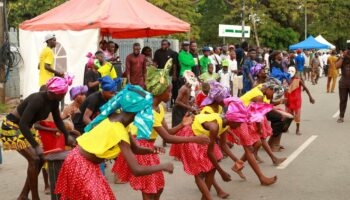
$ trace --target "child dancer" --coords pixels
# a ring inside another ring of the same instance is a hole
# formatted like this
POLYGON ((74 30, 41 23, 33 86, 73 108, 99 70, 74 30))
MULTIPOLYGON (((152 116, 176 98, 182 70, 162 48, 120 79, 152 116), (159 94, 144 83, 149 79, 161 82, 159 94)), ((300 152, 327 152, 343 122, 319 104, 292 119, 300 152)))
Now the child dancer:
POLYGON ((296 123, 296 133, 297 135, 301 135, 300 128, 301 110, 302 98, 301 94, 303 89, 305 90, 309 97, 309 99, 310 103, 314 104, 315 102, 310 92, 304 83, 302 79, 297 76, 295 76, 296 72, 296 71, 295 67, 291 66, 290 68, 289 66, 289 72, 292 78, 290 82, 288 91, 285 94, 286 99, 287 97, 286 110, 287 112, 293 115, 294 115, 294 119, 296 123))
POLYGON ((122 153, 132 173, 136 176, 142 176, 147 175, 161 171, 166 171, 172 173, 174 168, 171 163, 161 164, 153 166, 140 166, 137 161, 133 152, 139 154, 152 154, 161 152, 161 148, 148 148, 138 147, 125 128, 134 120, 134 125, 138 127, 138 133, 140 137, 149 138, 151 131, 153 122, 152 103, 152 95, 138 86, 128 85, 101 108, 101 114, 96 117, 85 129, 87 133, 81 136, 77 140, 79 146, 71 151, 65 160, 60 171, 56 186, 55 193, 60 194, 62 199, 95 199, 114 200, 116 199, 111 189, 101 171, 99 165, 106 159, 111 159, 122 153), (119 113, 115 112, 120 109, 119 113))
MULTIPOLYGON (((262 162, 260 158, 258 157, 257 153, 261 145, 263 146, 263 147, 270 157, 273 163, 273 164, 278 165, 282 163, 285 159, 286 158, 277 158, 272 152, 272 151, 267 142, 266 139, 272 135, 272 129, 266 117, 264 116, 262 121, 260 121, 257 123, 249 127, 253 133, 258 134, 259 138, 260 136, 260 141, 259 141, 254 145, 255 149, 254 153, 256 157, 256 159, 260 162, 262 162)), ((253 102, 263 102, 269 104, 274 96, 275 95, 275 91, 279 91, 278 90, 280 86, 279 86, 275 84, 271 81, 264 84, 260 84, 251 90, 241 97, 240 97, 246 106, 247 107, 253 102)))
MULTIPOLYGON (((168 78, 168 73, 172 64, 171 60, 166 63, 164 70, 159 70, 154 67, 149 67, 147 71, 146 87, 149 92, 154 95, 152 108, 153 110, 154 120, 152 132, 149 140, 138 138, 136 141, 139 146, 150 148, 154 148, 154 143, 158 136, 161 136, 164 141, 168 143, 187 143, 192 142, 202 144, 208 144, 210 140, 206 137, 181 137, 172 135, 182 128, 191 124, 193 119, 189 116, 185 116, 181 124, 169 130, 164 117, 164 107, 160 104, 163 102, 167 102, 171 97, 170 93, 172 88, 170 82, 171 82, 168 78)), ((163 172, 158 172, 151 175, 138 177, 131 175, 130 178, 130 184, 134 190, 138 190, 142 191, 142 196, 144 200, 159 200, 165 186, 163 172)), ((158 155, 152 154, 148 154, 146 155, 137 155, 136 158, 138 162, 141 166, 152 166, 160 163, 158 155)), ((118 174, 118 177, 125 177, 127 171, 122 167, 127 166, 121 162, 123 162, 124 158, 119 157, 112 171, 118 174)))

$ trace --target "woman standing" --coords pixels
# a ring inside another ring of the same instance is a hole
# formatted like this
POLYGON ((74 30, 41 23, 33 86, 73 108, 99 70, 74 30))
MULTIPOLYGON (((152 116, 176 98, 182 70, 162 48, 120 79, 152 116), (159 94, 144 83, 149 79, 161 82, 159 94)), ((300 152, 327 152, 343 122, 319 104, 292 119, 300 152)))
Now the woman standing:
POLYGON ((28 162, 27 177, 23 188, 18 198, 20 200, 28 199, 29 192, 31 192, 33 200, 39 200, 38 187, 38 175, 44 162, 43 156, 43 152, 37 132, 32 129, 33 124, 42 120, 44 120, 49 116, 50 112, 58 129, 64 134, 66 143, 68 145, 74 144, 74 139, 69 136, 60 117, 59 102, 63 100, 69 86, 72 83, 73 77, 66 75, 65 78, 55 77, 49 80, 46 85, 47 91, 35 93, 27 97, 16 109, 16 110, 5 117, 1 129, 1 138, 4 144, 4 149, 13 149, 18 151, 28 162))

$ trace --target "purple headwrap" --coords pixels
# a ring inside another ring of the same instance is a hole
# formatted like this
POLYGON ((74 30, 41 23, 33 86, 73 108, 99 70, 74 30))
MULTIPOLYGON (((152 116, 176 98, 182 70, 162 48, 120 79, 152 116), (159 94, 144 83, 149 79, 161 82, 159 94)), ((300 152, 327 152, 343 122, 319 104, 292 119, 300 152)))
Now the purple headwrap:
POLYGON ((58 77, 54 77, 48 80, 48 81, 46 84, 47 88, 49 92, 52 92, 56 94, 66 94, 68 90, 68 88, 72 83, 74 78, 75 77, 68 74, 65 74, 64 78, 58 77))
POLYGON ((70 91, 70 99, 73 100, 77 97, 76 96, 80 95, 81 94, 86 94, 88 90, 88 87, 86 86, 75 86, 77 87, 72 87, 70 91))
POLYGON ((257 64, 253 66, 250 70, 250 71, 252 75, 253 76, 257 76, 261 69, 262 69, 266 66, 265 65, 258 63, 257 64))
POLYGON ((228 109, 225 116, 227 120, 234 122, 248 122, 249 120, 248 110, 245 106, 241 99, 240 99, 237 97, 231 97, 224 99, 224 102, 227 107, 228 105, 228 109))
POLYGON ((210 89, 208 96, 203 100, 201 106, 203 106, 209 105, 215 102, 220 103, 225 99, 225 98, 230 97, 230 89, 224 86, 218 82, 214 81, 210 82, 209 81, 210 89))

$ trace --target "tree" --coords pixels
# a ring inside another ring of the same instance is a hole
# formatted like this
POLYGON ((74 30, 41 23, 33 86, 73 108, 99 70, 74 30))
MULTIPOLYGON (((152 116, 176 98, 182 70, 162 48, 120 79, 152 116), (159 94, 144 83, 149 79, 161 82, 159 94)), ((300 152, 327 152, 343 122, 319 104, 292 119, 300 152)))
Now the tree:
POLYGON ((201 2, 198 0, 149 0, 147 1, 166 11, 184 21, 190 24, 191 24, 190 38, 189 39, 188 34, 177 34, 170 36, 181 40, 195 39, 199 39, 200 35, 200 29, 197 23, 201 18, 202 14, 198 12, 197 7, 197 5, 201 2))
POLYGON ((8 18, 9 26, 12 27, 18 27, 20 23, 21 23, 26 20, 28 20, 37 16, 65 2, 67 0, 49 0, 51 1, 45 0, 13 0, 8 2, 8 18))

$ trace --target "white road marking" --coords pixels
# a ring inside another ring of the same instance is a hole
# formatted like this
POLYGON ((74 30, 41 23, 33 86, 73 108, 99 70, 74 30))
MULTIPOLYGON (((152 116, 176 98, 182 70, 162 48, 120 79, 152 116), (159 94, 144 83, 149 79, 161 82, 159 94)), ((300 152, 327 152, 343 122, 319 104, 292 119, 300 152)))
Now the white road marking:
POLYGON ((340 112, 339 110, 331 117, 333 118, 337 118, 339 116, 340 112))
POLYGON ((277 167, 277 169, 285 169, 296 157, 312 143, 318 136, 319 135, 312 135, 311 137, 306 140, 303 144, 290 155, 282 164, 277 167))

